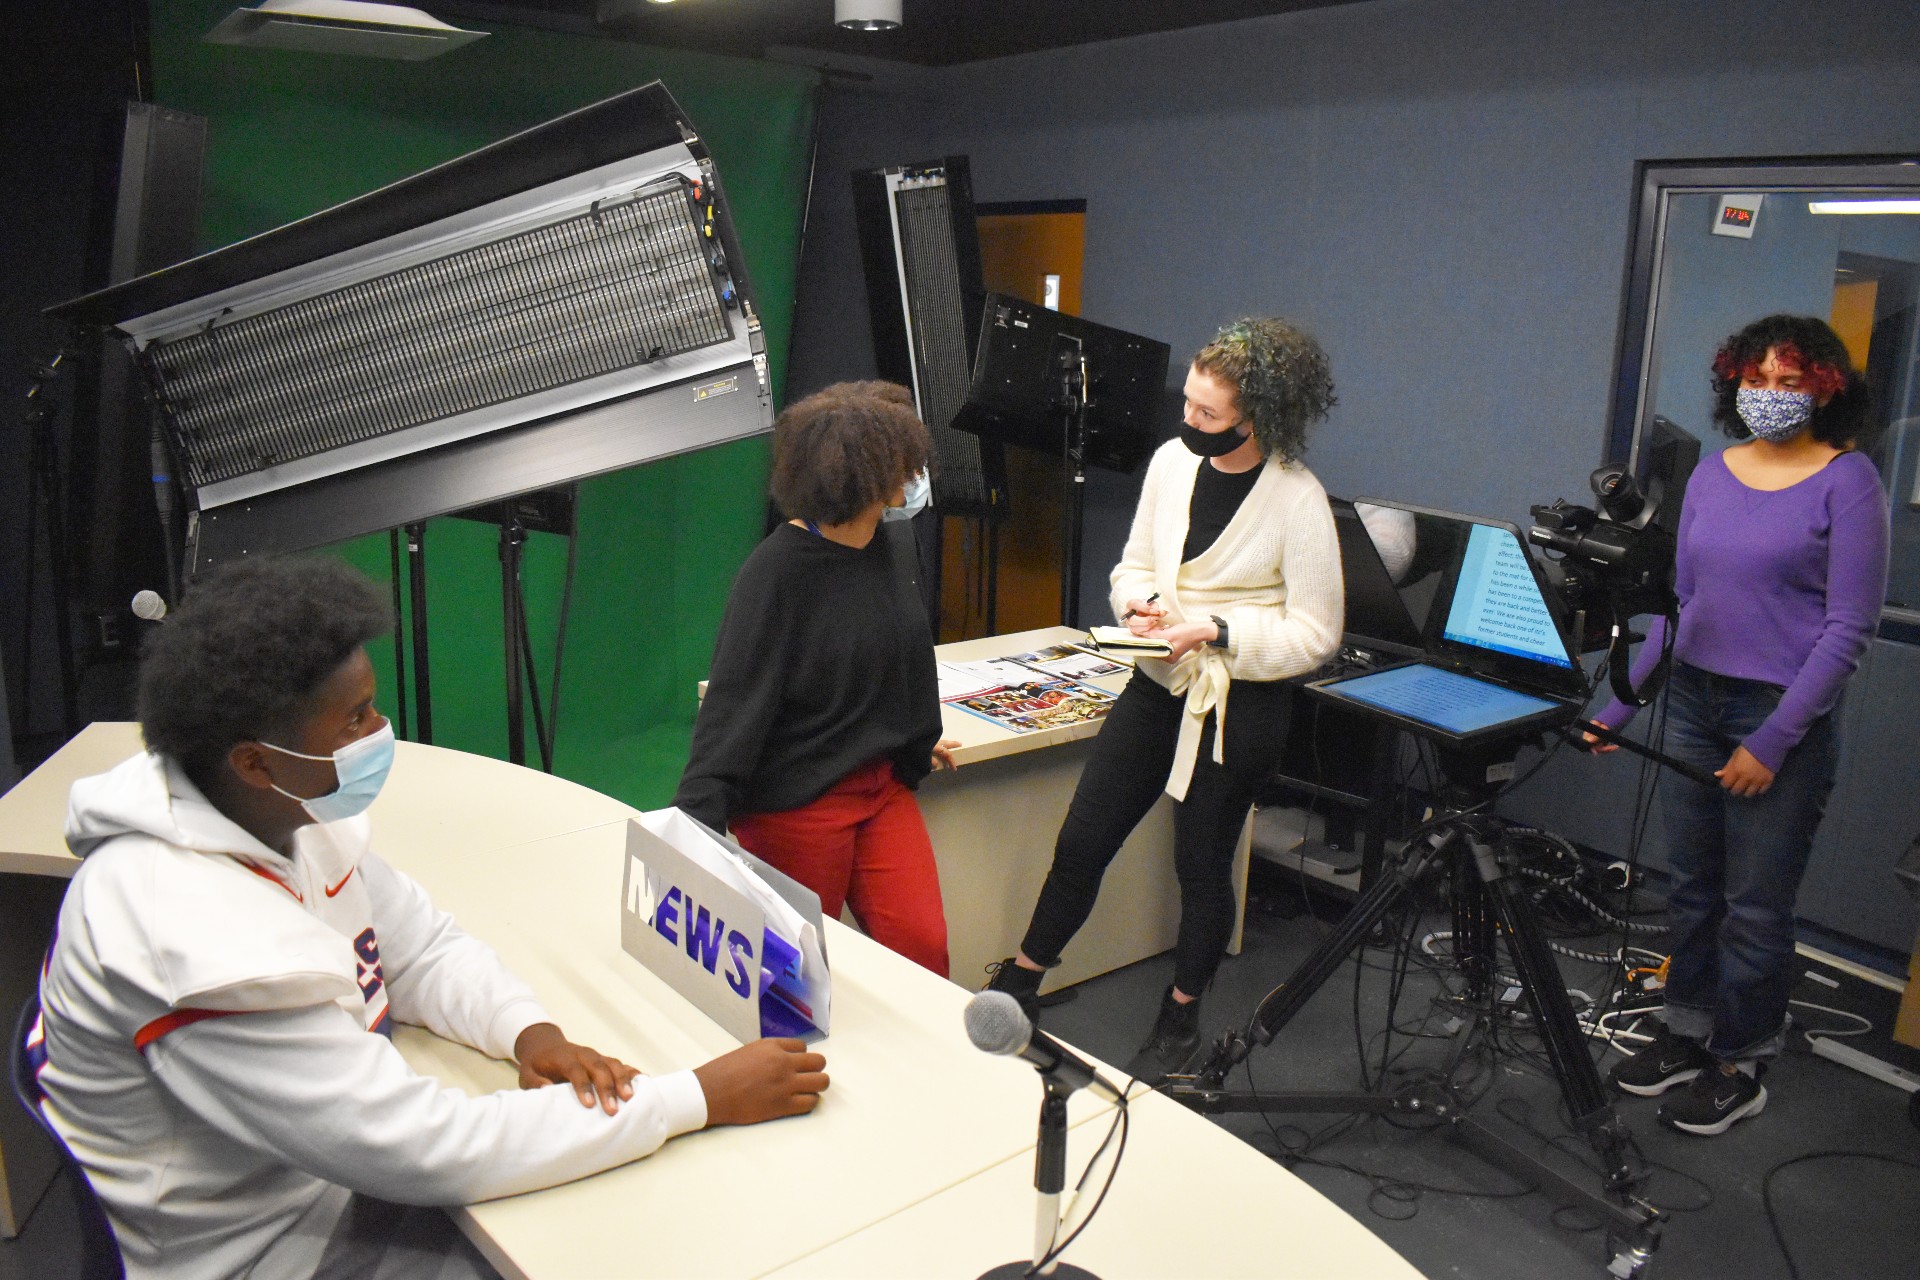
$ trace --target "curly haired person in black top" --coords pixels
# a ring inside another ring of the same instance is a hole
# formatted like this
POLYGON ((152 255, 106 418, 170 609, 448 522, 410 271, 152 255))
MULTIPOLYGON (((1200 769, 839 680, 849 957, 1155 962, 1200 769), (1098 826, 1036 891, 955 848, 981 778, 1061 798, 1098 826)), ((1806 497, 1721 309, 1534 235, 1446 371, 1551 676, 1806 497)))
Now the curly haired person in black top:
POLYGON ((819 894, 824 914, 837 917, 846 904, 873 938, 944 977, 948 966, 946 927, 931 844, 911 790, 937 765, 951 767, 950 744, 943 741, 932 633, 919 590, 914 540, 887 512, 912 514, 911 492, 922 492, 930 440, 903 386, 869 382, 834 385, 787 408, 776 421, 772 497, 788 517, 746 560, 729 597, 676 806, 716 830, 730 828, 738 842, 819 894))
POLYGON ((1335 403, 1329 364, 1318 342, 1297 325, 1275 318, 1246 318, 1228 325, 1195 356, 1185 382, 1184 425, 1152 459, 1123 555, 1110 576, 1113 614, 1137 634, 1167 641, 1167 659, 1144 658, 1101 729, 1056 842, 1054 859, 1018 953, 995 965, 989 986, 1035 1007, 1043 972, 1054 965, 1093 911, 1106 867, 1163 790, 1175 800, 1174 863, 1182 898, 1174 974, 1153 1029, 1128 1070, 1154 1083, 1182 1067, 1198 1047, 1199 1001, 1222 960, 1234 919, 1231 859, 1259 777, 1273 763, 1291 714, 1287 678, 1312 670, 1334 652, 1343 626, 1343 585, 1333 519, 1324 490, 1301 463, 1308 429, 1335 403))

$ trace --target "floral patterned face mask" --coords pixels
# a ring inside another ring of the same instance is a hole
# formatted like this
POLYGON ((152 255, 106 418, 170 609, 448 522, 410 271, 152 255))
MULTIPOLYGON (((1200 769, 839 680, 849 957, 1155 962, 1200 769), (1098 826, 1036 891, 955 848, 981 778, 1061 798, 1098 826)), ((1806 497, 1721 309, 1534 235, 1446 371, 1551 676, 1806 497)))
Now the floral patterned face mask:
POLYGON ((1741 387, 1736 392, 1736 409, 1745 426, 1757 437, 1772 443, 1782 443, 1796 436, 1810 419, 1815 405, 1815 397, 1812 392, 1782 389, 1778 390, 1741 387))

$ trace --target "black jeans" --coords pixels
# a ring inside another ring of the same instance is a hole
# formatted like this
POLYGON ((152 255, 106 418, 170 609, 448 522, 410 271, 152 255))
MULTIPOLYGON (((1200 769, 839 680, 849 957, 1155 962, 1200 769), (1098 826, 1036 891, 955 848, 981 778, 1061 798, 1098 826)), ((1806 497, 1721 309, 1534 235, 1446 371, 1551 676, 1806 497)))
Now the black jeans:
MULTIPOLYGON (((1050 966, 1091 914, 1106 867, 1163 791, 1172 765, 1185 701, 1137 672, 1105 719, 1058 836, 1053 861, 1021 948, 1030 960, 1050 966)), ((1235 912, 1231 875, 1234 851, 1257 784, 1279 757, 1291 709, 1292 687, 1278 682, 1233 681, 1228 692, 1224 765, 1212 760, 1217 718, 1209 714, 1185 800, 1175 803, 1174 863, 1181 890, 1181 912, 1176 951, 1175 984, 1185 994, 1200 995, 1216 973, 1231 934, 1235 912)))

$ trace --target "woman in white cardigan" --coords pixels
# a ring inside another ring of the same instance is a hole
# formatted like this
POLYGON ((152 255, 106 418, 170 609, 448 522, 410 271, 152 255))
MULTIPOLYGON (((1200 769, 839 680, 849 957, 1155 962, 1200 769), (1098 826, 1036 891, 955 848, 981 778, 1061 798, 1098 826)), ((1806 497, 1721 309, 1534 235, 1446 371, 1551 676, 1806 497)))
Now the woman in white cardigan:
POLYGON ((1257 784, 1277 756, 1288 721, 1291 691, 1282 681, 1314 670, 1336 650, 1343 627, 1343 586, 1336 531, 1324 490, 1300 461, 1308 428, 1336 402, 1326 356, 1312 336, 1284 320, 1245 319, 1228 326, 1195 357, 1185 382, 1184 426, 1152 459, 1123 556, 1110 577, 1113 613, 1137 634, 1164 639, 1172 648, 1168 659, 1145 658, 1105 722, 1056 842, 1054 860, 1018 955, 994 965, 989 988, 1015 995, 1032 1016, 1041 979, 1091 913, 1106 866, 1163 789, 1176 800, 1174 858, 1182 895, 1175 973, 1150 1036, 1131 1066, 1137 1077, 1155 1082, 1189 1063, 1199 1046, 1198 1001, 1221 962, 1234 918, 1230 863, 1257 784))

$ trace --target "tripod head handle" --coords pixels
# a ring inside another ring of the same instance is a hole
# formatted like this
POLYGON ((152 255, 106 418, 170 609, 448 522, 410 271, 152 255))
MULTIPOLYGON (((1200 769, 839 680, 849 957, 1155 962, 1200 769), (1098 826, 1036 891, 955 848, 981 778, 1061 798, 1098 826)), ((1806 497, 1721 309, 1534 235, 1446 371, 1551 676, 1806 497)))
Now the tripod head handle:
POLYGON ((1707 769, 1656 750, 1599 723, 1583 719, 1577 720, 1562 730, 1563 736, 1578 746, 1585 746, 1574 736, 1582 730, 1600 739, 1660 764, 1692 780, 1716 789, 1720 787, 1720 779, 1707 769))

